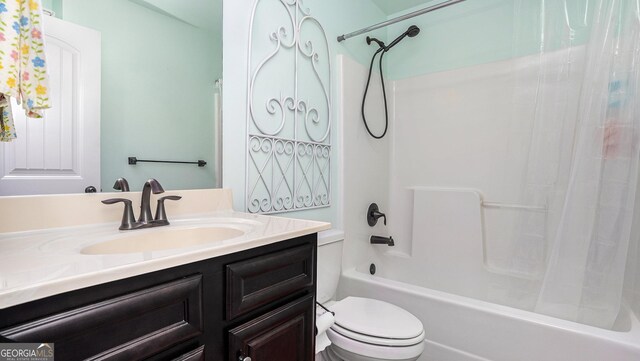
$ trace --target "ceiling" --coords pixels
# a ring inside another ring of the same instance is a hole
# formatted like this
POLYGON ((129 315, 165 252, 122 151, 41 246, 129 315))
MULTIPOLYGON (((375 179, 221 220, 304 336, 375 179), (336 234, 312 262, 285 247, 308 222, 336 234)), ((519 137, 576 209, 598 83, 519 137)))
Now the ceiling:
POLYGON ((432 3, 438 3, 434 0, 370 0, 375 4, 387 15, 391 15, 417 6, 432 3))

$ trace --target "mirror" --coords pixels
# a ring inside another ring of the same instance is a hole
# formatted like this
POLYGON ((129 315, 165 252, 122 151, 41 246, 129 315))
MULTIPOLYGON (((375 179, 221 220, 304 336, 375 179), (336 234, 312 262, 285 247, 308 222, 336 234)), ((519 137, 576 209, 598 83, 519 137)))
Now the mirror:
MULTIPOLYGON (((131 190, 140 190, 147 178, 157 178, 166 190, 216 187, 220 181, 219 168, 222 148, 217 140, 221 130, 222 24, 222 0, 42 0, 43 8, 54 14, 44 16, 45 35, 56 30, 58 25, 68 26, 66 35, 55 34, 55 38, 47 43, 48 61, 51 92, 60 87, 59 100, 52 94, 52 104, 67 107, 66 93, 72 94, 80 104, 72 106, 81 112, 92 106, 90 93, 92 72, 84 74, 82 66, 73 79, 81 78, 87 83, 69 91, 65 71, 94 56, 99 63, 87 67, 100 69, 99 104, 100 123, 88 123, 87 128, 99 129, 100 147, 89 136, 83 139, 80 129, 69 135, 80 139, 71 146, 74 155, 69 157, 69 163, 92 157, 99 160, 99 184, 75 185, 72 191, 51 190, 46 182, 30 184, 23 182, 13 194, 82 193, 86 185, 93 185, 109 193, 117 177, 128 179, 131 190), (139 162, 135 165, 129 164, 129 157, 145 160, 197 162, 202 159, 207 165, 139 162), (73 42, 102 43, 96 50, 84 50, 73 42), (91 42, 92 30, 101 40, 91 42), (82 149, 83 145, 94 146, 94 151, 82 149), (70 57, 70 65, 64 65, 65 56, 70 57), (58 18, 49 21, 48 16, 58 18)), ((41 125, 45 132, 56 109, 46 110, 40 125, 37 119, 27 119, 23 130, 16 126, 18 137, 41 125)), ((66 152, 48 149, 52 142, 44 140, 36 153, 42 149, 45 164, 51 154, 66 152)), ((22 144, 9 151, 5 148, 5 154, 27 152, 22 144)), ((49 167, 63 178, 66 168, 49 167)), ((8 187, 0 181, 0 195, 7 195, 8 187)), ((3 176, 12 170, 5 163, 3 176)), ((86 171, 92 164, 78 167, 86 171)), ((34 168, 27 165, 22 173, 34 168)), ((22 108, 14 107, 14 114, 22 108)))

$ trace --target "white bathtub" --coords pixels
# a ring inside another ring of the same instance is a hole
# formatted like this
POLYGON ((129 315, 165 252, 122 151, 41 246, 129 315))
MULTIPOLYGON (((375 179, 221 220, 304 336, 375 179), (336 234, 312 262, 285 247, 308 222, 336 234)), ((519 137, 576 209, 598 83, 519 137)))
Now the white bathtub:
POLYGON ((369 265, 343 271, 340 281, 339 298, 349 295, 376 298, 401 306, 414 314, 423 322, 427 334, 425 354, 418 361, 460 361, 481 360, 504 361, 640 361, 640 323, 634 314, 625 306, 615 328, 625 331, 614 331, 597 328, 475 299, 413 285, 410 279, 400 282, 384 278, 384 270, 379 270, 374 277, 368 273, 369 265))

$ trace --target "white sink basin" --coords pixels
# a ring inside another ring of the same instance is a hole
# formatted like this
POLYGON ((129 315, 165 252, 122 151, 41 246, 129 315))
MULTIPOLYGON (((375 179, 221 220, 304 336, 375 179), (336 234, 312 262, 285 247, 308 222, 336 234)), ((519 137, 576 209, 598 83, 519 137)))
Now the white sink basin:
POLYGON ((220 226, 209 226, 211 227, 173 229, 169 228, 159 229, 155 232, 143 233, 132 233, 128 235, 90 245, 81 249, 80 253, 88 255, 122 254, 159 251, 189 247, 223 241, 245 235, 244 231, 238 229, 220 226))

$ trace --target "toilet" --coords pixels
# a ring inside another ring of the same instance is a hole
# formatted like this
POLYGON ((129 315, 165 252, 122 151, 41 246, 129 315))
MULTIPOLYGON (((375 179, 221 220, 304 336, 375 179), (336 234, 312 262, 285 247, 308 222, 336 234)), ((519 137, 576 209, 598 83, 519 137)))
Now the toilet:
POLYGON ((318 247, 318 273, 317 300, 335 314, 335 322, 325 332, 331 344, 323 350, 316 353, 316 361, 416 361, 424 350, 425 331, 421 321, 409 312, 397 306, 380 300, 357 297, 347 297, 339 301, 331 301, 337 289, 341 269, 343 240, 341 232, 331 231, 319 234, 318 247))

